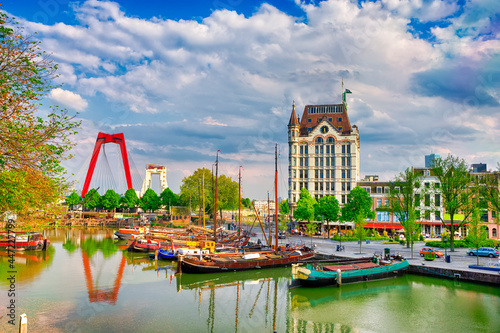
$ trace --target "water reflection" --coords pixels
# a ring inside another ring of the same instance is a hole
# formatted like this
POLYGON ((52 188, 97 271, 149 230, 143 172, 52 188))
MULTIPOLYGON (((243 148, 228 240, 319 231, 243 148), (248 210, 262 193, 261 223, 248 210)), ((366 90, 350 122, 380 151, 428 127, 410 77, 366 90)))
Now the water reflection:
MULTIPOLYGON (((34 281, 43 271, 43 270, 48 268, 52 265, 55 249, 51 244, 46 251, 31 251, 15 252, 14 270, 16 273, 16 281, 26 283, 34 281)), ((11 282, 7 281, 8 272, 13 270, 9 266, 9 261, 8 252, 5 250, 0 250, 0 285, 7 285, 11 282)))

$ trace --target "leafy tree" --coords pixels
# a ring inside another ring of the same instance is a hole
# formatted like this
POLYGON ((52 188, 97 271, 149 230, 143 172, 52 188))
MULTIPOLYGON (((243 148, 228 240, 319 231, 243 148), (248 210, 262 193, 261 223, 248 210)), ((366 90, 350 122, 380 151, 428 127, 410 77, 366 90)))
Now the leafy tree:
POLYGON ((76 192, 72 192, 69 196, 67 196, 65 201, 67 206, 71 208, 71 209, 76 205, 80 203, 82 199, 81 198, 76 192))
POLYGON ((372 199, 368 193, 363 189, 358 186, 351 190, 347 197, 347 203, 343 206, 341 211, 342 213, 341 218, 343 222, 350 221, 356 221, 360 215, 364 218, 375 218, 375 213, 371 209, 373 204, 372 199))
POLYGON ((241 201, 242 205, 246 208, 251 208, 252 203, 250 199, 248 198, 242 198, 241 201))
MULTIPOLYGON (((456 229, 464 225, 467 219, 472 212, 473 208, 470 203, 476 194, 476 188, 473 184, 473 179, 470 177, 469 168, 466 162, 462 159, 450 155, 445 159, 438 158, 434 161, 434 165, 432 169, 433 173, 438 179, 440 183, 443 200, 443 206, 446 213, 450 215, 450 245, 451 251, 454 251, 454 237, 456 229), (463 213, 464 218, 460 221, 455 221, 455 215, 463 213)), ((444 226, 444 217, 441 217, 442 222, 444 226)))
POLYGON ((218 181, 217 207, 222 217, 222 210, 229 210, 233 208, 236 203, 237 206, 238 200, 238 182, 234 181, 229 177, 224 175, 220 175, 218 181))
POLYGON ((160 208, 161 203, 160 200, 159 196, 155 193, 155 191, 149 188, 148 188, 140 200, 139 205, 145 212, 148 211, 154 211, 160 208))
POLYGON ((362 242, 365 238, 366 234, 365 226, 366 222, 363 214, 359 214, 356 219, 355 222, 355 229, 354 231, 356 236, 359 241, 360 249, 360 253, 361 255, 362 242))
POLYGON ((0 214, 7 211, 24 212, 38 208, 46 208, 51 204, 57 201, 59 197, 55 181, 42 175, 40 171, 29 172, 24 170, 11 169, 0 172, 0 214))
POLYGON ((314 222, 309 222, 305 225, 306 227, 306 231, 309 236, 310 236, 311 240, 311 249, 313 245, 312 241, 313 235, 315 235, 317 231, 318 227, 318 224, 314 222))
POLYGON ((52 108, 48 116, 43 117, 37 112, 41 101, 52 88, 51 83, 56 66, 39 47, 39 42, 23 35, 23 28, 12 18, 0 11, 0 188, 0 213, 7 211, 14 211, 18 213, 27 213, 36 209, 49 210, 62 197, 63 187, 61 161, 68 157, 64 154, 71 149, 72 145, 69 139, 79 125, 64 111, 52 108))
POLYGON ((170 188, 165 188, 160 195, 161 200, 161 204, 167 208, 165 209, 170 209, 171 206, 177 206, 179 198, 170 188))
POLYGON ((120 195, 113 190, 112 189, 108 189, 105 194, 105 195, 101 197, 101 205, 105 210, 109 211, 113 211, 117 208, 119 207, 120 199, 120 195))
POLYGON ((40 103, 54 87, 52 83, 57 66, 39 46, 40 42, 36 41, 30 36, 24 36, 22 27, 10 17, 4 13, 0 13, 0 158, 0 168, 5 170, 16 169, 41 171, 43 175, 52 177, 61 176, 63 172, 60 162, 67 157, 65 153, 71 149, 73 145, 68 137, 75 133, 81 123, 73 121, 74 117, 69 116, 66 111, 61 111, 56 107, 52 107, 47 117, 43 117, 37 114, 40 103))
POLYGON ((132 187, 125 192, 124 196, 120 198, 120 201, 121 207, 127 209, 128 211, 137 207, 140 201, 135 190, 132 187))
MULTIPOLYGON (((387 210, 393 213, 394 217, 400 222, 403 227, 405 237, 407 241, 407 247, 413 248, 414 243, 418 238, 421 227, 417 222, 416 213, 417 208, 416 191, 420 191, 419 196, 423 193, 419 186, 422 182, 422 176, 414 172, 411 168, 407 168, 404 172, 400 173, 391 184, 391 188, 388 196, 389 204, 387 210)), ((413 249, 410 253, 413 259, 413 249)), ((377 210, 381 210, 379 207, 377 210)))
POLYGON ((493 218, 497 225, 497 230, 500 230, 500 189, 499 185, 500 167, 499 163, 498 171, 488 175, 479 180, 480 196, 484 198, 485 202, 491 211, 496 212, 493 218))
POLYGON ((307 221, 309 222, 314 219, 314 210, 316 202, 315 198, 312 197, 307 189, 304 186, 301 190, 299 199, 297 202, 297 206, 293 214, 296 219, 300 221, 307 221))
POLYGON ((279 210, 280 214, 288 215, 289 213, 289 205, 288 198, 284 200, 279 204, 279 210))
POLYGON ((319 199, 315 208, 316 218, 319 220, 323 220, 327 221, 328 227, 330 222, 335 222, 339 220, 339 214, 340 210, 338 200, 333 196, 324 196, 319 199))
POLYGON ((90 190, 89 190, 85 196, 84 195, 83 202, 84 206, 90 209, 101 208, 100 204, 101 198, 100 194, 98 193, 96 189, 92 189, 90 190))
MULTIPOLYGON (((468 241, 472 244, 477 251, 481 245, 481 242, 485 240, 487 237, 486 233, 482 225, 479 208, 476 207, 473 212, 470 219, 468 227, 468 233, 467 237, 468 241)), ((475 256, 477 257, 477 265, 479 265, 479 256, 475 256)))
POLYGON ((215 184, 214 180, 212 185, 213 175, 211 171, 205 168, 197 168, 191 176, 182 178, 182 183, 180 187, 179 204, 185 206, 191 205, 193 207, 199 207, 203 200, 202 197, 202 188, 204 188, 205 202, 205 211, 211 211, 213 206, 213 187, 215 184))

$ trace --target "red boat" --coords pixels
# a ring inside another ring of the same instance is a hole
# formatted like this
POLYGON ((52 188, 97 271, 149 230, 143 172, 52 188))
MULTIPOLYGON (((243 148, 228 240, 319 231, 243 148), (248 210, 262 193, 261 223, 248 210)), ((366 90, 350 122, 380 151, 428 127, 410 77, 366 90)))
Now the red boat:
POLYGON ((50 242, 48 239, 44 238, 42 234, 38 233, 31 233, 27 234, 23 234, 10 237, 8 236, 3 236, 0 240, 0 247, 11 251, 15 251, 32 250, 37 251, 42 250, 46 250, 50 242))
POLYGON ((230 271, 235 271, 288 266, 292 264, 314 258, 314 252, 305 246, 299 249, 289 249, 284 251, 272 252, 262 252, 264 253, 255 252, 246 254, 227 256, 206 256, 200 259, 199 257, 188 257, 178 256, 178 271, 190 273, 208 273, 230 271))

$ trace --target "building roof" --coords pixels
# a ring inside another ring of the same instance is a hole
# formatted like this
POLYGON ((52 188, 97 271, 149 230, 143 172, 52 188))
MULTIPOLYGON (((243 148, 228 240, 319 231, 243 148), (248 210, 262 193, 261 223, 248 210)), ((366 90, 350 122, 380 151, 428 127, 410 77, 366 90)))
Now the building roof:
POLYGON ((299 124, 295 110, 295 103, 293 103, 293 108, 292 112, 288 126, 294 126, 299 125, 299 124))
MULTIPOLYGON (((326 121, 339 130, 343 134, 351 134, 352 128, 348 116, 346 106, 343 104, 329 104, 325 105, 306 105, 300 123, 300 136, 305 136, 317 126, 326 121)), ((294 112, 292 112, 293 117, 294 112)))

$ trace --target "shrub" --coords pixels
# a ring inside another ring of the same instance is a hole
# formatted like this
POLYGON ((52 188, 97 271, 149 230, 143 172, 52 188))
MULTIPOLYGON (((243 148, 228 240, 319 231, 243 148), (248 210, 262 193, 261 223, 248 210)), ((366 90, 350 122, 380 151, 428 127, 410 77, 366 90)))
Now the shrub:
POLYGON ((423 235, 421 233, 419 236, 419 241, 424 241, 425 240, 423 235))

